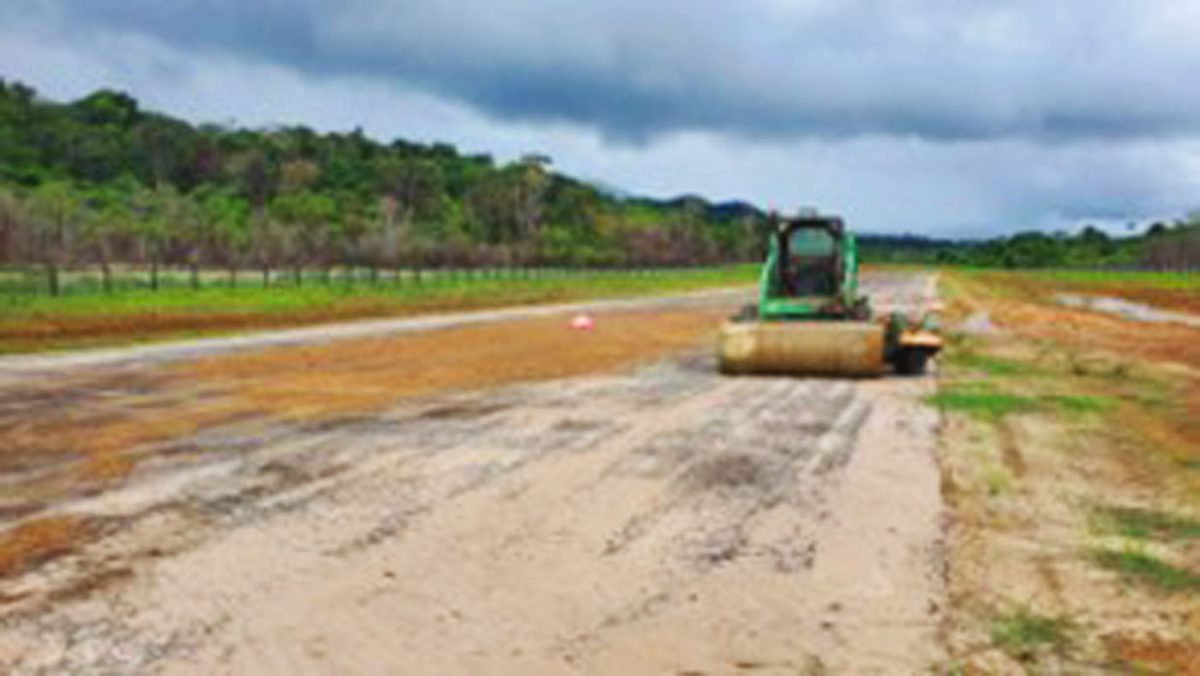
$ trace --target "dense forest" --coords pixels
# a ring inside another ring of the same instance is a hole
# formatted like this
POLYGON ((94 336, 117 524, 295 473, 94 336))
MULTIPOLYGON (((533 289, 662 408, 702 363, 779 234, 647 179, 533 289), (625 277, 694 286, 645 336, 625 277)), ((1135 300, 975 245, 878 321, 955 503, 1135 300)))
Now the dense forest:
POLYGON ((358 132, 322 134, 301 126, 251 130, 190 123, 142 109, 132 96, 104 89, 67 105, 42 100, 28 85, 0 82, 0 264, 34 266, 43 271, 54 293, 60 270, 83 265, 100 269, 107 288, 114 269, 134 265, 150 270, 153 285, 161 267, 226 268, 232 276, 248 268, 270 273, 352 266, 373 271, 397 267, 638 266, 696 265, 757 258, 766 219, 759 210, 741 203, 712 204, 695 196, 666 201, 617 197, 552 170, 550 158, 533 154, 503 165, 484 155, 463 155, 447 144, 379 143, 358 132))
MULTIPOLYGON (((761 255, 768 217, 753 205, 737 202, 715 204, 690 195, 672 200, 621 197, 555 171, 550 158, 534 154, 503 164, 486 155, 464 155, 448 144, 379 143, 360 132, 320 133, 299 125, 254 130, 193 124, 144 109, 128 94, 104 89, 67 104, 44 100, 28 85, 0 80, 0 267, 39 271, 43 287, 57 294, 63 269, 95 268, 106 290, 120 270, 143 270, 154 289, 162 267, 188 268, 196 284, 202 269, 224 268, 235 284, 239 273, 259 270, 265 283, 285 272, 300 280, 305 270, 329 275, 335 267, 367 270, 372 279, 384 269, 679 266, 754 260, 761 255)), ((1030 232, 984 242, 937 240, 912 235, 862 237, 864 260, 1012 267, 1102 267, 1200 269, 1200 217, 1176 223, 1156 224, 1146 235, 1114 238, 1090 226, 1077 235, 1030 232)))

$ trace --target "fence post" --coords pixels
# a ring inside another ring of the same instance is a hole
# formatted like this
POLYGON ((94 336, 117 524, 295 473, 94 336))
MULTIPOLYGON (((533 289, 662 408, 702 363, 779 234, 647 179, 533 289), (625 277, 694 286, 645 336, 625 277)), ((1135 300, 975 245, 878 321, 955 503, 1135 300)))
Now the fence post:
POLYGON ((49 292, 52 297, 56 297, 60 295, 60 283, 57 266, 52 263, 47 265, 47 279, 49 292))

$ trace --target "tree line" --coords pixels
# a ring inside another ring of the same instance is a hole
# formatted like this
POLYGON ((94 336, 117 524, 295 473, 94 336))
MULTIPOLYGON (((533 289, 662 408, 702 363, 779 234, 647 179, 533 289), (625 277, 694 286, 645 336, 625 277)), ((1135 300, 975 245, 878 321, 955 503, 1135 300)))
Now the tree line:
POLYGON ((187 122, 144 109, 128 94, 105 89, 66 104, 44 100, 25 84, 0 80, 0 265, 41 269, 49 293, 59 293, 61 271, 82 266, 99 270, 104 288, 112 288, 115 271, 134 266, 147 271, 151 287, 158 287, 160 269, 185 267, 196 285, 203 269, 224 268, 234 283, 249 270, 259 271, 265 284, 285 271, 299 281, 314 270, 326 278, 338 267, 366 268, 373 278, 385 269, 557 266, 631 267, 697 265, 750 260, 761 256, 766 216, 744 203, 713 204, 695 196, 666 201, 619 197, 553 170, 550 158, 534 154, 503 164, 486 155, 464 155, 445 143, 376 142, 357 130, 347 133, 319 133, 302 126, 250 129, 187 122))
MULTIPOLYGON (((763 211, 743 202, 714 203, 692 196, 663 200, 623 197, 553 170, 550 158, 533 154, 502 164, 487 155, 465 155, 447 143, 378 142, 357 131, 323 134, 302 126, 251 129, 187 122, 145 109, 126 93, 103 89, 71 103, 48 102, 23 83, 0 80, 0 268, 37 271, 43 289, 59 294, 63 269, 96 269, 104 289, 111 289, 122 272, 134 266, 154 289, 164 268, 189 269, 191 284, 199 286, 202 270, 225 269, 231 283, 254 271, 265 285, 280 279, 330 278, 336 268, 365 270, 372 280, 385 270, 405 270, 417 280, 425 269, 517 269, 535 266, 634 267, 698 265, 761 259, 769 220, 763 211)), ((984 241, 942 240, 913 235, 859 237, 864 261, 917 262, 1011 268, 1106 267, 1193 270, 1200 268, 1200 214, 1177 222, 1156 224, 1140 236, 1112 237, 1092 226, 1075 235, 1034 231, 984 241)))
POLYGON ((1068 268, 1135 269, 1166 271, 1200 271, 1200 213, 1178 221, 1154 223, 1143 234, 1114 237, 1093 226, 1085 226, 1078 234, 1027 232, 939 252, 935 259, 941 263, 1017 269, 1038 268, 1068 268))
POLYGON ((1200 212, 1176 221, 1154 223, 1140 235, 1112 236, 1094 226, 1086 226, 1077 233, 1029 231, 982 241, 935 239, 912 235, 892 236, 865 236, 859 239, 864 260, 877 262, 918 263, 1011 269, 1066 268, 1095 269, 1114 269, 1200 272, 1200 212))

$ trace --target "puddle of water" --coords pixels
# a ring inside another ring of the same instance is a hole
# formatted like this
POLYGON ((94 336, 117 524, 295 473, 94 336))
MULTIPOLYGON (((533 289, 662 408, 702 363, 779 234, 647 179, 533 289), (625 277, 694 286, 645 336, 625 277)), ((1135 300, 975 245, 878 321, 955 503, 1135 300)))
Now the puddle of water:
POLYGON ((1069 307, 1085 309, 1113 315, 1129 320, 1147 323, 1174 323, 1200 329, 1200 316, 1163 310, 1147 305, 1113 297, 1103 296, 1089 296, 1070 294, 1058 294, 1055 299, 1059 304, 1069 307))

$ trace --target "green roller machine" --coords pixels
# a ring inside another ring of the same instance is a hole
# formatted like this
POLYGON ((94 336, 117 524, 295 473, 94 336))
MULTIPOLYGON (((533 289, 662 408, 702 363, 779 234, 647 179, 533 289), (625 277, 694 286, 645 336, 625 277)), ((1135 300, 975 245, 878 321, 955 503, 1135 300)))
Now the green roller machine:
POLYGON ((729 374, 786 374, 840 377, 873 377, 892 372, 909 375, 923 374, 929 359, 942 348, 942 338, 933 331, 928 317, 913 320, 897 312, 882 318, 874 318, 869 299, 858 294, 857 242, 839 217, 808 215, 789 218, 773 216, 768 255, 760 276, 758 305, 750 305, 722 326, 719 337, 718 355, 721 372, 729 374))

